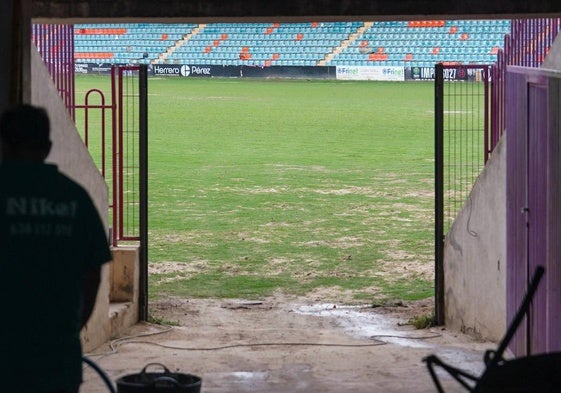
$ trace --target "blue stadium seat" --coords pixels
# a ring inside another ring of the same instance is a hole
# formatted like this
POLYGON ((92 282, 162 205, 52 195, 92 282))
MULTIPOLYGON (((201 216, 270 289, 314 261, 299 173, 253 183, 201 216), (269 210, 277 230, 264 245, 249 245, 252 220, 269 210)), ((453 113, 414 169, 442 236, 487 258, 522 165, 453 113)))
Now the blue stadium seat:
MULTIPOLYGON (((323 22, 312 28, 312 23, 282 23, 274 29, 272 23, 211 23, 188 40, 183 38, 199 25, 187 23, 182 24, 138 23, 75 24, 75 30, 84 29, 124 28, 128 31, 122 35, 106 34, 75 34, 75 52, 103 52, 110 51, 115 54, 113 61, 120 62, 148 51, 150 56, 148 61, 157 61, 158 56, 170 47, 176 46, 175 51, 168 57, 168 61, 212 61, 216 64, 241 64, 239 53, 242 47, 248 46, 253 56, 250 63, 261 64, 276 52, 282 57, 273 64, 296 65, 313 65, 337 48, 364 24, 360 22, 323 22), (211 54, 204 54, 206 46, 212 49, 211 54)), ((492 62, 496 56, 490 55, 492 47, 504 45, 504 34, 510 30, 510 21, 506 20, 447 20, 444 27, 408 27, 408 21, 379 21, 366 30, 328 64, 366 65, 379 64, 389 65, 394 64, 404 65, 403 59, 406 53, 414 53, 414 60, 406 65, 433 64, 435 58, 430 53, 434 47, 439 46, 441 55, 446 55, 446 61, 492 62), (366 41, 373 52, 381 48, 388 56, 388 61, 367 61, 367 55, 359 52, 361 41, 366 41), (468 40, 460 41, 460 33, 469 35, 468 40), (448 34, 452 26, 457 27, 458 33, 448 34)))

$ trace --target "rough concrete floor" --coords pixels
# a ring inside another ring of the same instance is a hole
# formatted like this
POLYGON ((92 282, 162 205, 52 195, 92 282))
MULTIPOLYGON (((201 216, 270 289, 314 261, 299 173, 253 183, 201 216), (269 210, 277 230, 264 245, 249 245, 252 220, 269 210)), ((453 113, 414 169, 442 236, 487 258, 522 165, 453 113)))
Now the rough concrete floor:
MULTIPOLYGON (((152 312, 175 325, 170 328, 158 325, 140 324, 129 329, 125 337, 108 344, 87 355, 104 370, 114 384, 125 375, 137 374, 149 363, 161 363, 172 371, 185 374, 190 373, 202 377, 202 393, 265 392, 269 393, 308 392, 346 392, 427 393, 436 391, 422 358, 435 353, 448 363, 477 375, 482 371, 484 349, 495 348, 497 344, 481 342, 469 337, 440 328, 417 330, 406 323, 411 317, 430 310, 430 302, 418 302, 399 306, 379 308, 321 304, 274 298, 260 302, 174 299, 151 303, 152 312)), ((94 370, 86 366, 81 393, 99 393, 109 391, 94 370)), ((442 373, 446 392, 466 392, 464 388, 442 373)), ((160 366, 149 366, 148 372, 162 372, 160 366)))

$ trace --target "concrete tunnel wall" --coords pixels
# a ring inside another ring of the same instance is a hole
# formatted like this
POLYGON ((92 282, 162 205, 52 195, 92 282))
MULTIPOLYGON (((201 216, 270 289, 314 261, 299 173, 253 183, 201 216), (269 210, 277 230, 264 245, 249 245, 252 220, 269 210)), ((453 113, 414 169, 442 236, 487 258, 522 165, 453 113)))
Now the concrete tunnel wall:
MULTIPOLYGON (((51 136, 53 147, 46 161, 57 165, 59 170, 80 184, 87 190, 95 204, 107 230, 108 226, 108 188, 79 135, 71 118, 52 81, 51 77, 34 45, 31 45, 31 104, 45 108, 49 114, 51 125, 51 136)), ((101 281, 95 308, 91 318, 81 334, 84 353, 88 352, 118 335, 120 332, 138 321, 138 247, 118 247, 113 249, 113 261, 103 267, 101 281)))
MULTIPOLYGON (((57 165, 59 170, 83 186, 89 192, 107 229, 108 193, 106 183, 97 169, 89 153, 77 132, 74 124, 67 111, 35 46, 31 44, 31 103, 46 109, 49 115, 51 124, 51 136, 53 147, 46 161, 57 165)), ((109 310, 109 287, 108 268, 106 264, 102 270, 101 282, 95 309, 91 318, 82 335, 84 346, 86 350, 93 346, 101 345, 109 336, 110 326, 108 318, 109 310)))
POLYGON ((448 329, 460 331, 485 340, 500 341, 506 330, 506 157, 506 136, 503 135, 484 169, 478 178, 469 196, 445 238, 444 254, 445 308, 445 322, 448 329))

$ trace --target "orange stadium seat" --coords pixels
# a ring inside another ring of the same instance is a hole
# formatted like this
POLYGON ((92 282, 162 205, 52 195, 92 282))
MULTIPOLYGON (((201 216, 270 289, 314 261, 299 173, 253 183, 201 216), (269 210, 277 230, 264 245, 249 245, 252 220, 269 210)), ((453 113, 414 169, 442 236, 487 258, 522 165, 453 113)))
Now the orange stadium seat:
POLYGON ((75 29, 75 34, 90 35, 122 35, 127 33, 127 29, 125 28, 77 28, 79 29, 75 29))
POLYGON ((74 57, 76 59, 110 59, 114 57, 114 54, 110 52, 75 52, 74 57))
POLYGON ((407 25, 409 27, 441 27, 445 26, 446 22, 445 20, 418 20, 413 21, 409 21, 407 25))

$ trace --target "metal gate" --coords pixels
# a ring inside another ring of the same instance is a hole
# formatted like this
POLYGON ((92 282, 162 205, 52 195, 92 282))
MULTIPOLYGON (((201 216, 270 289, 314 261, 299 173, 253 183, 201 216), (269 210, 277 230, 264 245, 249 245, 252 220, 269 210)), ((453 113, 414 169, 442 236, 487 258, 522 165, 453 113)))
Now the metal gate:
POLYGON ((147 192, 147 68, 144 64, 136 66, 113 66, 111 70, 110 92, 110 102, 102 88, 91 88, 85 94, 83 103, 74 106, 78 130, 83 127, 83 139, 93 159, 107 183, 110 191, 110 204, 111 240, 114 247, 129 242, 138 242, 140 250, 140 319, 145 320, 147 316, 148 215, 147 192))
POLYGON ((110 216, 112 224, 112 242, 114 246, 127 241, 139 241, 141 236, 140 216, 141 178, 141 165, 145 160, 141 159, 141 144, 144 140, 146 129, 146 98, 141 94, 146 85, 146 78, 141 77, 141 66, 113 66, 111 70, 110 101, 102 88, 92 88, 85 93, 83 104, 78 104, 73 107, 77 112, 77 128, 82 128, 84 142, 109 187, 111 193, 110 216))
POLYGON ((435 68, 435 315, 438 324, 444 324, 444 273, 443 269, 444 259, 444 238, 469 195, 490 154, 489 113, 490 109, 489 92, 489 67, 485 65, 447 65, 437 64, 435 68))

